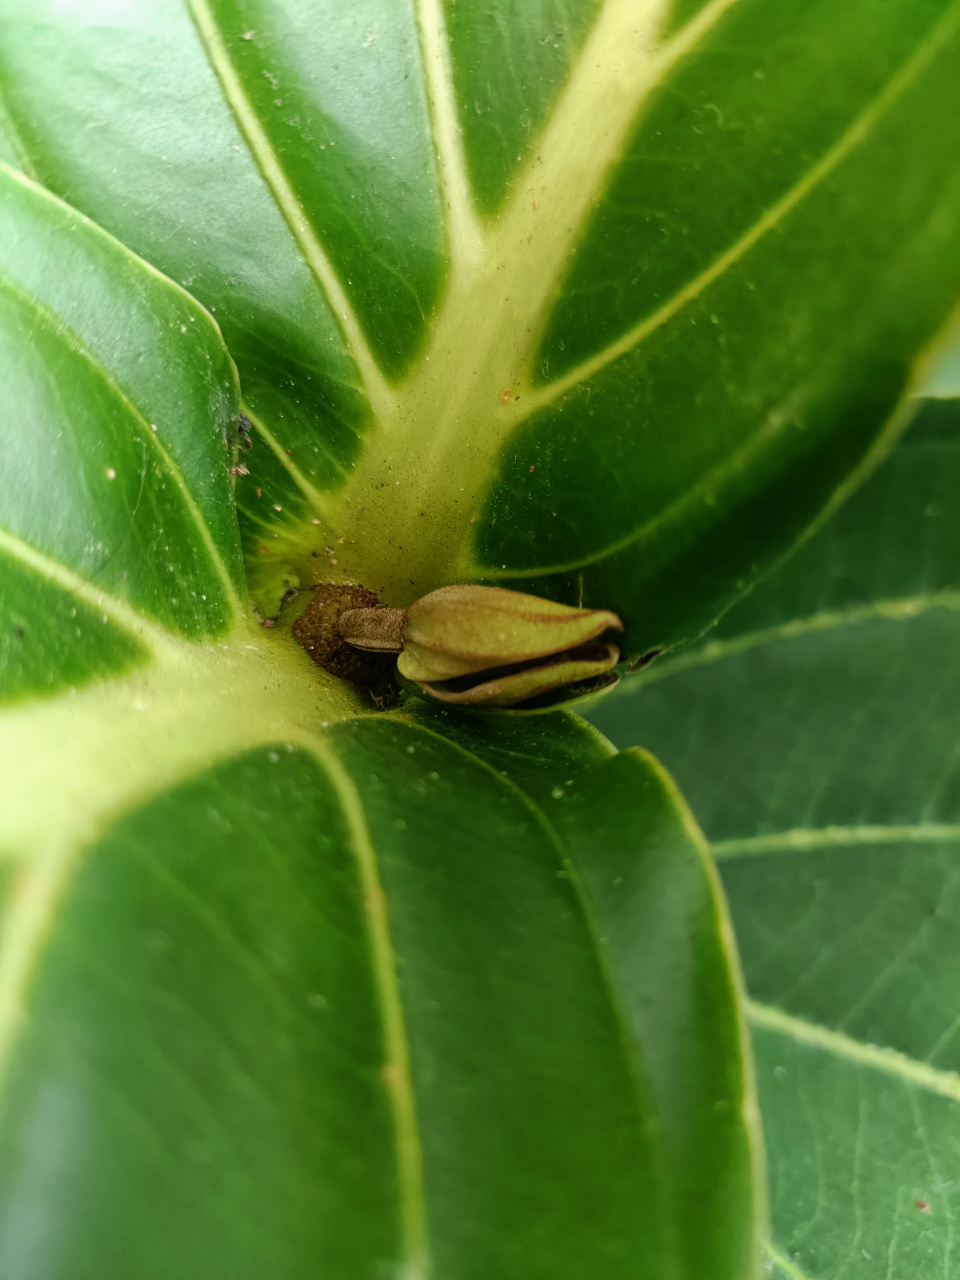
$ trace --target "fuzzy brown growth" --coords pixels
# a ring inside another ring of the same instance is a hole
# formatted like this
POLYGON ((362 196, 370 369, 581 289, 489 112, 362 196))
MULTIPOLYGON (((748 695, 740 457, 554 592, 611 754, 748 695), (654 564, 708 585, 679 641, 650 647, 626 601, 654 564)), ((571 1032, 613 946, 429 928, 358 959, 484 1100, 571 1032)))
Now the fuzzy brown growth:
POLYGON ((342 613, 352 610, 373 608, 380 604, 379 596, 361 586, 350 584, 325 584, 319 588, 307 609, 293 625, 293 634, 315 663, 325 670, 341 678, 365 685, 376 685, 389 678, 396 663, 393 654, 364 651, 345 642, 340 633, 339 620, 342 613))

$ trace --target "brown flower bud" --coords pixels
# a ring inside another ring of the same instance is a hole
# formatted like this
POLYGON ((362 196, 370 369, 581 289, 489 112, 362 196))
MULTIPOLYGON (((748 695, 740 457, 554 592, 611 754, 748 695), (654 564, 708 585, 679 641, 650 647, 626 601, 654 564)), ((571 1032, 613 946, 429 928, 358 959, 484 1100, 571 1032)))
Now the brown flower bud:
POLYGON ((358 608, 340 614, 340 634, 354 647, 368 651, 399 652, 398 671, 428 694, 447 703, 471 706, 509 707, 561 687, 609 672, 619 659, 618 646, 597 639, 607 630, 623 630, 618 616, 609 611, 580 609, 521 593, 497 588, 456 584, 434 591, 406 610, 358 608))

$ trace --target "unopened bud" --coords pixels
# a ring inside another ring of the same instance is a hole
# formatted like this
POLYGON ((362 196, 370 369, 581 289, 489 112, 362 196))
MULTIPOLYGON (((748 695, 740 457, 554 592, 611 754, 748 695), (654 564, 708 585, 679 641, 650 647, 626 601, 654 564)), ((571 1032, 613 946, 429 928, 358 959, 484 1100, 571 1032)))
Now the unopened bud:
POLYGON ((428 694, 447 703, 470 706, 510 707, 553 690, 599 676, 611 669, 619 660, 618 646, 598 639, 606 632, 623 630, 619 617, 610 611, 580 609, 506 589, 469 585, 453 585, 434 591, 405 610, 360 608, 346 611, 339 617, 340 634, 350 645, 370 652, 399 651, 398 671, 428 694))

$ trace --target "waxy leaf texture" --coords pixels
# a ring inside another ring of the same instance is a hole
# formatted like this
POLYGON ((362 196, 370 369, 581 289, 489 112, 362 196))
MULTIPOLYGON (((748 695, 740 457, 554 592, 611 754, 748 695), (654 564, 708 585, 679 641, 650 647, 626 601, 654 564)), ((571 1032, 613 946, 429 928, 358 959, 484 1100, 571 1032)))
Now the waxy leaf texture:
POLYGON ((917 388, 945 394, 928 355, 960 293, 960 4, 955 0, 254 0, 0 0, 0 1274, 26 1280, 264 1280, 753 1280, 768 1222, 748 1013, 770 1148, 771 1267, 794 1280, 949 1276, 956 1085, 950 950, 955 552, 950 426, 927 415, 846 507, 841 504, 898 439, 917 388), (603 714, 621 753, 572 715, 469 717, 406 696, 389 710, 312 666, 287 625, 320 581, 360 582, 397 608, 455 582, 499 585, 620 615, 627 656, 675 646, 603 714), (745 1005, 727 906, 698 822, 720 858, 751 994, 745 1005), (840 512, 769 577, 763 574, 836 507, 840 512))
POLYGON ((260 628, 247 608, 232 497, 240 409, 235 371, 212 317, 180 288, 28 178, 0 167, 0 376, 5 393, 0 529, 0 1274, 11 1277, 263 1278, 503 1277, 737 1280, 751 1270, 762 1209, 756 1104, 732 936, 705 842, 674 786, 651 757, 614 751, 581 720, 447 721, 415 701, 383 714, 348 684, 319 672, 285 629, 260 628))
POLYGON ((638 675, 633 693, 596 709, 594 719, 621 746, 639 742, 656 751, 685 789, 712 844, 728 894, 747 982, 768 1154, 773 1240, 770 1263, 778 1280, 931 1279, 958 1275, 953 1237, 959 1199, 955 1171, 960 1139, 960 1008, 956 941, 960 863, 960 780, 957 745, 960 639, 960 401, 927 401, 898 447, 850 502, 722 621, 710 640, 638 675))
POLYGON ((663 0, 579 0, 565 6, 430 0, 150 0, 4 0, 0 7, 0 84, 10 152, 30 172, 192 292, 217 317, 237 366, 258 443, 238 496, 253 597, 273 617, 286 591, 315 583, 319 571, 359 581, 398 607, 453 581, 486 581, 619 613, 633 654, 699 634, 830 503, 877 441, 913 377, 917 353, 943 324, 960 288, 960 7, 952 0, 731 0, 670 4, 663 0))

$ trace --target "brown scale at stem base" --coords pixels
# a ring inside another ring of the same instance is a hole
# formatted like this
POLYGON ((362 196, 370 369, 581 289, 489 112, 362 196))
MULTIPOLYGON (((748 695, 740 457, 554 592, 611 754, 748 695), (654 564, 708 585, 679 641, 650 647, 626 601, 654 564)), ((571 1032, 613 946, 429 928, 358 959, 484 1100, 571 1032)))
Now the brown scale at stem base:
POLYGON ((363 651, 346 642, 341 635, 339 624, 341 614, 353 610, 374 608, 382 604, 378 596, 362 586, 351 584, 325 584, 319 588, 310 604, 292 628, 294 636, 315 663, 332 674, 362 685, 373 686, 389 679, 395 667, 395 653, 363 651))

